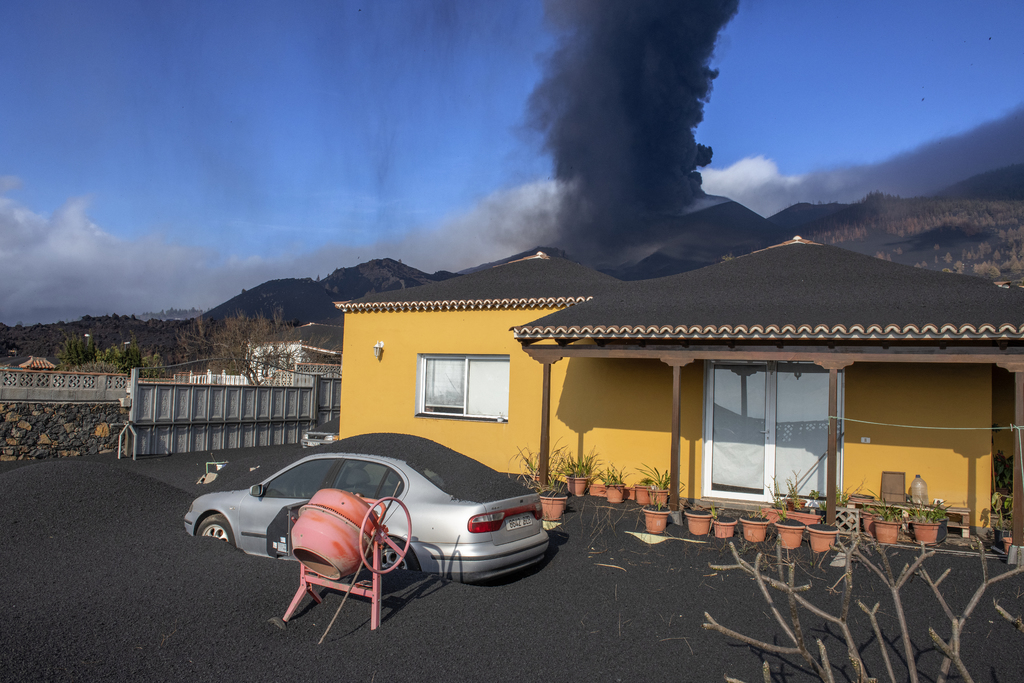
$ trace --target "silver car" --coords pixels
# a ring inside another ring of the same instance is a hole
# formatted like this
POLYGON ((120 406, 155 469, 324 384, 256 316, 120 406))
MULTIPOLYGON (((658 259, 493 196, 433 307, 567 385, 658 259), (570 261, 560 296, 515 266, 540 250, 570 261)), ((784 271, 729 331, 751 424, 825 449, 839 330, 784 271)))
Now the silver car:
MULTIPOLYGON (((247 553, 272 557, 290 557, 289 530, 300 508, 321 488, 338 488, 372 499, 394 496, 408 507, 413 529, 409 551, 404 560, 405 568, 439 574, 462 582, 481 582, 521 570, 541 561, 550 542, 541 522, 542 512, 538 495, 525 491, 520 496, 484 503, 457 501, 442 489, 444 482, 428 469, 426 477, 402 460, 376 455, 336 452, 307 456, 247 490, 210 493, 195 499, 185 516, 184 525, 188 534, 216 537, 233 544, 247 553)), ((390 535, 404 544, 409 535, 404 514, 398 512, 386 518, 390 535)), ((382 559, 386 567, 394 563, 397 555, 392 550, 382 559)))

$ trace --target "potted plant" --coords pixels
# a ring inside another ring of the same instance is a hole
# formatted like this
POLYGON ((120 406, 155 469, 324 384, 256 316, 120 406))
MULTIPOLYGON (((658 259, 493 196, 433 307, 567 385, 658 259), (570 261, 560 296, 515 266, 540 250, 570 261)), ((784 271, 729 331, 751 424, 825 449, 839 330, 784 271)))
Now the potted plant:
POLYGON ((882 502, 870 507, 870 511, 874 518, 871 525, 875 539, 881 544, 893 544, 897 542, 899 532, 903 517, 903 509, 896 506, 882 502))
POLYGON ((990 513, 990 523, 995 534, 997 542, 1002 542, 1007 553, 1013 543, 1012 532, 1012 510, 1013 502, 1012 495, 1003 494, 999 492, 992 493, 990 513))
POLYGON ((821 524, 818 523, 807 526, 808 530, 811 548, 813 552, 818 553, 827 551, 834 545, 835 539, 838 533, 838 529, 835 525, 821 524))
POLYGON ((689 509, 684 512, 687 522, 688 531, 694 535, 707 535, 710 531, 712 519, 711 513, 707 510, 695 509, 689 509))
POLYGON ((731 538, 734 536, 737 520, 724 516, 720 515, 718 510, 712 505, 711 510, 711 514, 713 522, 714 532, 716 538, 731 538))
POLYGON ((623 502, 625 497, 624 470, 621 470, 610 464, 607 469, 603 472, 603 479, 607 487, 606 496, 609 503, 616 504, 623 502))
POLYGON ((596 470, 593 475, 589 489, 589 495, 600 497, 606 497, 607 487, 604 478, 605 474, 603 470, 596 470))
POLYGON ((599 461, 596 449, 592 448, 589 453, 574 457, 567 451, 563 459, 563 471, 569 491, 573 496, 582 496, 589 482, 598 470, 599 461))
POLYGON ((671 485, 671 475, 669 470, 662 472, 656 468, 644 465, 640 468, 640 472, 645 475, 640 484, 646 483, 650 490, 648 496, 655 496, 663 503, 667 504, 671 485))
MULTIPOLYGON (((821 521, 818 511, 816 506, 812 508, 807 508, 803 500, 799 495, 797 482, 797 478, 786 478, 786 484, 788 492, 786 498, 786 507, 788 514, 786 518, 800 521, 806 525, 816 524, 821 521)), ((817 492, 813 491, 816 500, 817 492)))
POLYGON ((946 510, 939 506, 918 505, 911 509, 910 516, 915 540, 920 543, 931 544, 937 543, 941 522, 946 519, 946 510))
POLYGON ((804 523, 798 520, 788 518, 788 511, 784 509, 779 511, 779 518, 775 525, 779 538, 781 544, 784 549, 796 549, 802 544, 803 536, 803 532, 806 527, 804 523))
POLYGON ((740 519, 744 540, 751 542, 764 542, 767 532, 767 528, 769 521, 766 517, 763 510, 757 510, 748 514, 744 514, 740 519))
POLYGON ((772 497, 772 503, 770 507, 762 507, 761 512, 762 516, 770 523, 775 523, 781 518, 781 513, 787 512, 787 496, 783 494, 779 486, 777 479, 773 480, 772 497))
POLYGON ((666 505, 656 499, 651 501, 643 508, 647 532, 653 534, 660 534, 664 533, 669 515, 669 511, 666 505))
POLYGON ((565 510, 568 496, 566 492, 565 485, 557 475, 550 473, 546 483, 537 482, 536 489, 542 503, 542 515, 544 521, 558 521, 562 516, 565 510))
POLYGON ((644 506, 649 505, 651 498, 650 494, 652 488, 652 480, 648 477, 643 477, 633 488, 633 496, 638 505, 644 506))

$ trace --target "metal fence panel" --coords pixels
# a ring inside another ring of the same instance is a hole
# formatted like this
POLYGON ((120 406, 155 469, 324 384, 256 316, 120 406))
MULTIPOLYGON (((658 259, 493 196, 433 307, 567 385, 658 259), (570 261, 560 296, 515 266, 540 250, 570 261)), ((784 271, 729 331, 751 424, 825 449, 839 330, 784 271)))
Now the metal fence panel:
POLYGON ((340 416, 340 404, 341 382, 341 378, 320 378, 319 383, 317 414, 317 424, 323 424, 340 416))
POLYGON ((132 404, 130 419, 137 435, 134 448, 135 455, 152 455, 299 443, 303 431, 314 425, 319 417, 322 421, 337 416, 340 405, 340 380, 328 380, 305 387, 149 383, 133 375, 131 385, 132 404), (325 400, 317 396, 321 387, 329 393, 325 400))

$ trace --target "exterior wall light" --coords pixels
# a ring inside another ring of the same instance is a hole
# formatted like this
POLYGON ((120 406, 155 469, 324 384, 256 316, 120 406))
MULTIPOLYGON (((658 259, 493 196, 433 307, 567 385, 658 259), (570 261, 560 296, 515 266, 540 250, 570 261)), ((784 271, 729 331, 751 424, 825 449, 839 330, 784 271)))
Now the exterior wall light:
POLYGON ((381 360, 383 353, 383 349, 384 345, 383 341, 379 341, 373 346, 375 358, 379 361, 381 360))

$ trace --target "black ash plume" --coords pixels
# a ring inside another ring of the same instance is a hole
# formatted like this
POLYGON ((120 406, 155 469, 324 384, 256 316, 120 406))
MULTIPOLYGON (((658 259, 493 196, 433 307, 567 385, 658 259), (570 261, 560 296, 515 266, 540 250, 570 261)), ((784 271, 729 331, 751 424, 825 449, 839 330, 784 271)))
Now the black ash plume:
POLYGON ((553 154, 556 178, 570 188, 559 220, 562 245, 575 256, 595 261, 612 250, 662 239, 659 216, 679 213, 703 195, 698 167, 711 163, 711 148, 695 143, 693 130, 703 120, 703 110, 717 72, 709 66, 718 34, 736 12, 738 0, 547 0, 546 17, 561 35, 559 46, 547 61, 544 79, 533 92, 529 104, 530 124, 544 135, 546 148, 553 154))

